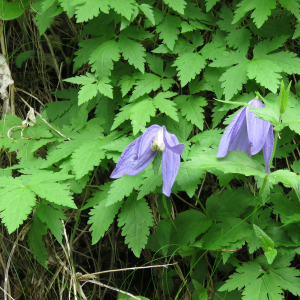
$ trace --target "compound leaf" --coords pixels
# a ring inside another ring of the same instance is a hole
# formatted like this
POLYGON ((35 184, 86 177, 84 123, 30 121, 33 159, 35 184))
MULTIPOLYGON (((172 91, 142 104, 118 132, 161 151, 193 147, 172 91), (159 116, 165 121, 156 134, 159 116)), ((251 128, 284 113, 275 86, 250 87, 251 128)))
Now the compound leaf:
POLYGON ((137 193, 132 193, 127 199, 124 204, 118 219, 118 224, 120 227, 124 225, 122 229, 122 235, 125 236, 125 242, 128 243, 134 254, 139 257, 142 250, 146 244, 150 233, 150 228, 153 224, 153 220, 152 213, 144 198, 137 201, 137 193))

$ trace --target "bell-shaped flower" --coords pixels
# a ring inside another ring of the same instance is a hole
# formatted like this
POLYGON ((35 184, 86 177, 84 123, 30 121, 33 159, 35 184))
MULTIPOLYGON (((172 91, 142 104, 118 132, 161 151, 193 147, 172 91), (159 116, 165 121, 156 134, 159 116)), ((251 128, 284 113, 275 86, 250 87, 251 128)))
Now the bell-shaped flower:
MULTIPOLYGON (((229 151, 237 151, 237 149, 242 150, 250 156, 257 154, 262 148, 265 162, 265 171, 270 174, 269 167, 270 161, 272 154, 274 142, 273 127, 271 123, 259 118, 251 111, 251 107, 246 106, 237 113, 226 129, 222 137, 219 145, 217 157, 220 158, 226 156, 229 151)), ((265 108, 264 104, 259 99, 254 99, 247 103, 255 108, 265 108)))
POLYGON ((142 171, 150 164, 160 150, 162 153, 162 168, 163 188, 163 192, 166 196, 170 196, 172 187, 178 172, 180 164, 180 156, 184 150, 184 144, 180 144, 177 138, 174 134, 171 134, 167 131, 165 126, 151 125, 142 135, 127 146, 121 155, 115 168, 110 177, 113 178, 118 178, 124 175, 136 175, 142 171))

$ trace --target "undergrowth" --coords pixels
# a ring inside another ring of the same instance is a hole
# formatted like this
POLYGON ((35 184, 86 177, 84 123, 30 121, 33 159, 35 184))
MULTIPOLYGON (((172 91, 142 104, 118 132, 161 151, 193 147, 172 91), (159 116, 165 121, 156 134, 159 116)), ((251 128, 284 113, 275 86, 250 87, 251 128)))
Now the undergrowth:
POLYGON ((3 299, 149 299, 176 299, 291 300, 300 297, 299 261, 300 183, 299 117, 300 73, 299 43, 300 29, 300 0, 238 0, 232 1, 198 0, 46 0, 9 2, 2 0, 0 4, 2 53, 5 57, 1 67, 12 74, 8 95, 5 88, 0 89, 3 101, 0 124, 1 154, 0 206, 1 228, 0 276, 3 299), (246 119, 248 128, 234 146, 236 135, 224 130, 240 126, 246 119), (139 169, 133 164, 149 154, 144 167, 139 169), (135 145, 140 152, 133 160, 128 146, 135 145), (266 125, 251 128, 250 116, 254 113, 257 117, 253 123, 266 125), (254 153, 246 152, 257 144, 261 147, 254 153), (270 128, 267 144, 263 126, 270 128), (227 143, 227 150, 221 159, 220 149, 227 143), (259 108, 249 107, 249 103, 259 103, 259 108), (239 121, 234 117, 244 113, 245 117, 239 121), (263 134, 264 142, 254 140, 263 134))

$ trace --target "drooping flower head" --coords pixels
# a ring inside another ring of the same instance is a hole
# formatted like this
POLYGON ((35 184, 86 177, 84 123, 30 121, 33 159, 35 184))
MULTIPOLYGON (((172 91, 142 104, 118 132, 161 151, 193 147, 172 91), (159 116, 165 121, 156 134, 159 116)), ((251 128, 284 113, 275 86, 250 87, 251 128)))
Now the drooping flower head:
MULTIPOLYGON (((225 156, 230 151, 237 151, 237 149, 242 150, 250 156, 257 154, 262 148, 265 162, 265 171, 270 174, 269 167, 270 161, 272 154, 274 142, 273 127, 271 123, 259 118, 251 111, 251 107, 246 106, 239 111, 232 120, 226 129, 222 137, 219 145, 217 157, 220 158, 225 156)), ((247 103, 255 108, 264 108, 265 106, 259 99, 254 99, 247 103)))
POLYGON ((118 178, 124 175, 136 175, 145 169, 157 155, 158 151, 162 151, 162 166, 163 188, 163 192, 166 196, 170 196, 172 187, 178 172, 180 163, 180 156, 184 150, 184 144, 180 144, 177 138, 174 134, 171 134, 167 131, 165 126, 151 125, 142 135, 127 146, 121 155, 115 168, 110 177, 113 178, 118 178))

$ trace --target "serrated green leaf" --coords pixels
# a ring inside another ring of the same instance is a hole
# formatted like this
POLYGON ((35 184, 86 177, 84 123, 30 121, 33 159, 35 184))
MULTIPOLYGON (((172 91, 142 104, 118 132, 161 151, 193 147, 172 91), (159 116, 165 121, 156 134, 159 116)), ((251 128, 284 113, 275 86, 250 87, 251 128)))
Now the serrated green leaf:
POLYGON ((110 4, 110 0, 100 0, 102 1, 94 0, 85 1, 83 0, 76 0, 75 3, 77 4, 76 9, 76 13, 77 23, 85 22, 94 18, 98 16, 100 12, 101 11, 105 13, 109 13, 109 8, 108 4, 110 4))
POLYGON ((113 68, 113 61, 118 61, 120 58, 120 50, 118 44, 115 40, 109 40, 101 44, 94 50, 90 56, 89 61, 92 65, 92 72, 96 72, 95 73, 98 78, 106 77, 110 77, 111 73, 111 71, 113 68))
POLYGON ((136 86, 133 92, 131 98, 130 96, 130 101, 132 101, 142 96, 151 92, 151 91, 155 91, 160 87, 161 83, 161 78, 158 76, 154 74, 150 73, 146 73, 140 77, 141 79, 136 82, 136 86))
POLYGON ((166 44, 169 49, 172 50, 174 49, 175 42, 178 38, 178 36, 180 32, 178 28, 181 26, 181 21, 179 17, 173 15, 167 14, 163 21, 156 28, 157 33, 159 33, 159 38, 164 40, 163 41, 165 45, 166 44))
POLYGON ((153 172, 151 171, 152 175, 148 174, 148 176, 142 180, 144 181, 141 182, 141 186, 139 189, 140 191, 138 195, 137 200, 139 200, 148 194, 155 191, 156 187, 161 186, 162 184, 162 178, 161 174, 158 174, 158 176, 154 176, 153 172))
POLYGON ((275 9, 276 7, 276 1, 274 0, 266 0, 262 1, 258 0, 254 0, 250 2, 246 0, 244 0, 236 6, 240 7, 235 11, 235 15, 233 20, 233 24, 234 23, 238 22, 241 18, 243 18, 246 13, 254 9, 254 11, 251 16, 254 20, 255 25, 256 23, 257 28, 260 28, 267 19, 268 17, 271 13, 271 9, 275 9))
POLYGON ((139 7, 142 11, 152 24, 154 27, 155 25, 155 20, 154 15, 152 9, 152 7, 150 5, 142 3, 139 7))
MULTIPOLYGON (((141 125, 144 126, 149 122, 150 122, 150 116, 154 117, 156 112, 156 110, 154 106, 153 101, 149 100, 143 100, 136 103, 131 110, 131 114, 130 118, 131 120, 136 122, 141 125)), ((137 128, 135 123, 133 122, 132 121, 133 130, 133 134, 135 135, 139 132, 139 128, 137 128)))
POLYGON ((63 227, 63 223, 60 221, 66 218, 63 212, 49 205, 44 201, 42 201, 39 206, 35 214, 34 218, 37 217, 44 223, 46 224, 51 231, 51 232, 59 243, 62 244, 63 227))
POLYGON ((140 253, 146 244, 150 233, 150 228, 153 224, 153 220, 152 213, 144 198, 137 201, 137 193, 132 193, 127 199, 124 204, 118 219, 118 224, 120 227, 124 225, 122 229, 122 235, 125 236, 125 243, 128 243, 136 257, 140 257, 140 253))
POLYGON ((181 163, 178 173, 176 177, 176 181, 181 187, 187 193, 190 198, 194 198, 193 197, 198 186, 201 182, 201 180, 204 176, 206 172, 202 169, 195 169, 185 168, 184 165, 186 163, 181 163))
POLYGON ((134 176, 124 175, 120 178, 119 178, 112 183, 108 198, 107 197, 106 206, 109 206, 119 201, 123 200, 125 196, 127 197, 131 194, 133 189, 138 189, 142 182, 143 178, 140 174, 134 176))
POLYGON ((75 12, 75 5, 72 4, 72 0, 58 0, 61 6, 62 6, 64 10, 67 14, 69 18, 72 18, 74 16, 75 12))
POLYGON ((295 39, 299 37, 300 35, 300 22, 298 21, 296 25, 296 27, 295 31, 293 35, 293 39, 295 39))
POLYGON ((109 98, 113 99, 113 88, 111 84, 107 84, 111 82, 110 81, 108 78, 101 78, 99 82, 97 84, 97 88, 100 93, 109 98))
POLYGON ((178 106, 181 110, 181 114, 187 118, 187 120, 191 121, 191 123, 195 125, 201 130, 203 130, 204 118, 204 110, 202 107, 207 105, 207 103, 204 97, 197 96, 193 95, 192 95, 188 97, 184 96, 180 96, 175 99, 176 102, 178 106))
POLYGON ((71 163, 73 167, 73 171, 76 175, 75 179, 79 179, 81 178, 90 171, 96 166, 100 164, 101 160, 104 159, 105 155, 105 151, 101 148, 102 140, 99 140, 95 139, 97 140, 92 140, 87 142, 83 145, 75 150, 74 151, 72 155, 72 158, 71 163))
POLYGON ((184 14, 184 10, 186 5, 187 4, 185 0, 164 0, 165 3, 171 8, 181 14, 184 14))
MULTIPOLYGON (((51 24, 54 20, 55 16, 59 15, 63 11, 62 8, 59 7, 58 8, 56 3, 55 3, 52 5, 45 11, 43 13, 39 12, 36 14, 34 19, 39 30, 40 35, 41 35, 49 28, 51 24)), ((38 11, 41 9, 40 4, 41 6, 41 2, 37 3, 37 1, 34 6, 32 7, 36 13, 38 11)))
POLYGON ((262 178, 266 177, 266 174, 262 165, 256 161, 250 158, 245 152, 241 151, 229 151, 225 158, 217 158, 217 149, 204 149, 204 152, 199 146, 199 152, 197 151, 193 152, 193 156, 189 158, 191 158, 191 162, 186 162, 186 166, 206 169, 214 168, 222 171, 225 173, 237 173, 242 174, 246 176, 256 175, 262 178))
POLYGON ((134 2, 135 4, 135 0, 112 0, 114 1, 110 1, 110 5, 115 11, 123 16, 129 21, 131 20, 131 16, 135 7, 133 4, 134 2))
POLYGON ((252 37, 251 31, 249 29, 245 28, 240 28, 242 29, 236 29, 230 32, 229 33, 226 38, 226 40, 229 46, 234 48, 241 52, 246 54, 247 53, 250 46, 250 41, 252 37))
POLYGON ((263 273, 262 267, 256 262, 248 262, 244 263, 236 269, 236 273, 233 273, 235 274, 229 276, 230 280, 229 278, 224 285, 218 290, 222 291, 226 291, 226 290, 230 291, 235 289, 238 288, 239 290, 253 282, 256 282, 258 277, 263 273))
POLYGON ((128 60, 129 63, 138 69, 143 73, 144 73, 145 68, 144 66, 146 53, 144 52, 146 51, 144 47, 140 44, 139 43, 127 38, 124 38, 120 37, 118 42, 119 46, 122 51, 124 59, 128 60))
POLYGON ((47 234, 47 229, 45 224, 36 216, 33 217, 33 222, 30 229, 28 236, 28 241, 29 247, 33 255, 44 268, 46 268, 47 253, 45 245, 43 241, 42 236, 47 234))
POLYGON ((279 2, 282 6, 288 10, 293 14, 294 14, 297 19, 299 20, 300 18, 300 5, 298 1, 288 0, 279 0, 279 2))
MULTIPOLYGON (((18 228, 28 216, 31 213, 32 209, 36 202, 35 194, 27 188, 22 186, 21 182, 10 177, 6 180, 7 184, 6 188, 0 190, 0 216, 7 229, 10 234, 18 228)), ((1 178, 2 182, 5 178, 1 178)))
MULTIPOLYGON (((100 238, 102 238, 107 230, 108 230, 115 217, 123 203, 123 201, 120 201, 109 206, 106 206, 106 202, 107 198, 102 196, 104 196, 102 192, 98 192, 93 195, 93 200, 99 202, 90 212, 90 216, 88 224, 92 224, 89 230, 92 232, 92 245, 98 242, 100 238)), ((107 193, 104 194, 107 196, 107 193)))
POLYGON ((154 106, 158 109, 163 113, 164 113, 173 119, 178 122, 179 121, 177 113, 177 109, 173 106, 176 106, 176 103, 172 101, 166 99, 166 98, 170 98, 175 96, 178 93, 170 92, 159 92, 161 93, 157 94, 153 100, 153 102, 154 106))
POLYGON ((220 77, 220 81, 223 81, 222 86, 224 89, 225 99, 228 100, 232 98, 238 91, 242 90, 243 85, 247 82, 248 78, 247 78, 249 62, 250 61, 246 60, 244 62, 230 68, 220 77))
POLYGON ((248 77, 251 79, 255 79, 258 83, 272 91, 274 93, 276 93, 278 86, 280 82, 279 79, 281 79, 281 75, 278 73, 282 70, 281 69, 277 64, 272 61, 268 59, 255 59, 250 62, 249 62, 247 70, 248 77))
POLYGON ((88 84, 83 86, 82 86, 78 94, 78 105, 81 105, 90 100, 96 96, 98 92, 97 84, 88 84))
POLYGON ((190 81, 196 77, 196 75, 200 73, 205 66, 206 62, 205 58, 197 53, 182 53, 184 54, 180 54, 173 64, 173 66, 176 66, 178 71, 178 75, 180 78, 181 83, 182 87, 184 86, 190 81))
POLYGON ((84 85, 91 84, 97 81, 96 77, 92 74, 90 73, 86 73, 86 75, 76 76, 71 78, 65 79, 64 80, 64 81, 76 84, 80 84, 84 85))

